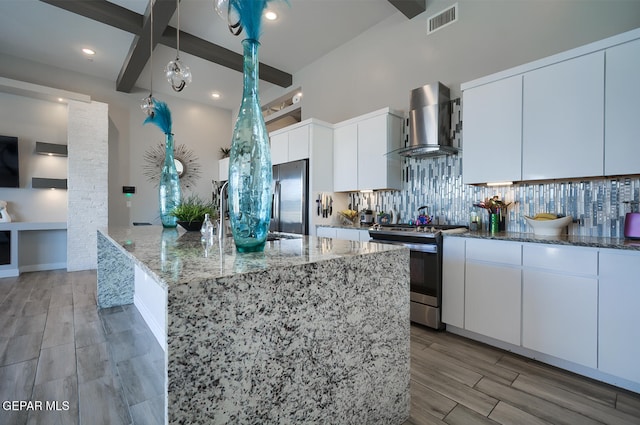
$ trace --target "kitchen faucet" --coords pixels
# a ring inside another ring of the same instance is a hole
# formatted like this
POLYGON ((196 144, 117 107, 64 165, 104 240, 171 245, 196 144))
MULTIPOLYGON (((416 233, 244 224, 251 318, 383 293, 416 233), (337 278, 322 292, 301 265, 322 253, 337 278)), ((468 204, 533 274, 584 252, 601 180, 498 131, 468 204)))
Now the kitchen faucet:
POLYGON ((228 181, 221 186, 219 193, 219 227, 218 236, 220 241, 224 241, 224 235, 225 231, 224 230, 225 226, 224 219, 224 212, 223 208, 224 204, 224 199, 223 194, 228 185, 228 181))

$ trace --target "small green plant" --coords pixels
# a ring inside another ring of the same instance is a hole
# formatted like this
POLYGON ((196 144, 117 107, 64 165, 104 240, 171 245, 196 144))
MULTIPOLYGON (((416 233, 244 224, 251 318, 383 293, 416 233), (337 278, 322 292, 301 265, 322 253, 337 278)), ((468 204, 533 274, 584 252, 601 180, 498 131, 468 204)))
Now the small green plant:
POLYGON ((211 219, 215 219, 217 216, 216 208, 212 202, 206 202, 196 195, 192 195, 187 198, 182 200, 180 204, 173 209, 170 214, 178 219, 178 221, 190 222, 197 221, 203 221, 206 213, 208 213, 211 219))
POLYGON ((220 150, 221 155, 222 155, 221 159, 223 159, 229 157, 230 155, 231 148, 229 148, 221 147, 220 150))

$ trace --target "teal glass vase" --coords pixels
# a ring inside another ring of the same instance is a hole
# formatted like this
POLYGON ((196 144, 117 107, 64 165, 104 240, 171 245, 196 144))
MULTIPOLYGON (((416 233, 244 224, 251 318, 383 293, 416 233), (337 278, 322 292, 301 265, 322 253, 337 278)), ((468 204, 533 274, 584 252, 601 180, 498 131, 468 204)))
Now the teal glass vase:
POLYGON ((180 204, 181 192, 179 178, 174 159, 174 145, 173 134, 165 134, 165 157, 160 174, 159 191, 159 198, 160 216, 163 227, 168 228, 175 228, 177 225, 177 218, 171 215, 172 210, 180 204))
POLYGON ((271 213, 272 179, 272 167, 269 140, 258 95, 258 55, 259 41, 250 39, 242 41, 244 54, 243 67, 243 97, 233 133, 229 164, 229 176, 228 191, 230 224, 237 252, 263 252, 269 228, 271 213))

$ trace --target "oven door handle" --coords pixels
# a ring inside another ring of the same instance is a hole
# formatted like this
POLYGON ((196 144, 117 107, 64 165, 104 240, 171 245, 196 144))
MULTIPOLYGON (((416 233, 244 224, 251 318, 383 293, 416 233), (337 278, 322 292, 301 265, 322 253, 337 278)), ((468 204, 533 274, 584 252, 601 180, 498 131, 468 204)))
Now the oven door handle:
POLYGON ((437 245, 433 244, 419 244, 405 243, 401 243, 402 245, 407 247, 412 251, 416 251, 424 253, 428 253, 437 254, 438 250, 438 249, 437 245))
POLYGON ((396 241, 390 241, 384 240, 372 239, 371 242, 381 243, 388 244, 397 245, 401 245, 406 247, 413 251, 436 254, 438 253, 438 248, 436 244, 430 244, 408 243, 396 241))

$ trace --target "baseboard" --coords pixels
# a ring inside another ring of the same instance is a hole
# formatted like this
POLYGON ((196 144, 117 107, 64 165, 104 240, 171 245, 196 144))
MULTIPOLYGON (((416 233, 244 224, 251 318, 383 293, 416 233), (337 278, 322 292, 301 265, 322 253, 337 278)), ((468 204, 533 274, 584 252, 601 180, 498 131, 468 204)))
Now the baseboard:
POLYGON ((62 269, 67 269, 67 262, 60 262, 58 263, 39 264, 31 265, 19 266, 19 273, 31 272, 42 271, 62 269))
POLYGON ((20 272, 21 271, 15 268, 11 268, 13 269, 0 269, 0 278, 11 277, 15 277, 19 276, 20 272))

